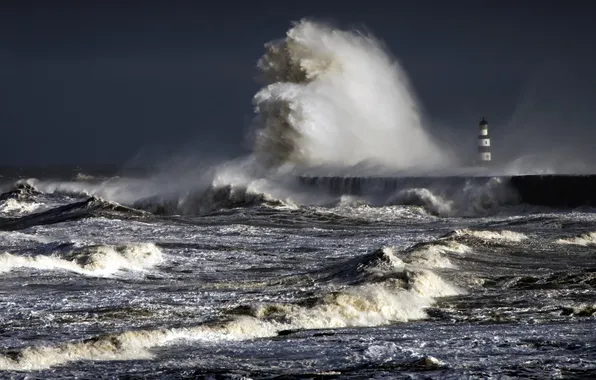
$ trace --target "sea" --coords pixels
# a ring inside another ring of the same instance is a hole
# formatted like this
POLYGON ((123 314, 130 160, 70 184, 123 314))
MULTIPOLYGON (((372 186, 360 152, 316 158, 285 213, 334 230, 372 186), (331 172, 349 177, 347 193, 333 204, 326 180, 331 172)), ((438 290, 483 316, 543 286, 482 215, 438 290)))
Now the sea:
MULTIPOLYGON (((408 186, 407 179, 388 192, 384 204, 369 197, 343 194, 337 183, 331 191, 326 185, 302 187, 302 204, 275 197, 252 186, 211 185, 174 202, 152 196, 130 203, 121 200, 122 189, 147 189, 153 179, 145 174, 127 177, 63 169, 46 172, 3 175, 0 199, 0 378, 237 379, 363 379, 438 379, 591 378, 596 375, 596 215, 592 209, 551 209, 515 203, 514 193, 505 203, 501 195, 488 205, 486 198, 507 187, 506 178, 464 179, 460 188, 443 193, 435 187, 408 186), (453 194, 471 191, 485 208, 469 209, 470 195, 461 203, 453 194)), ((301 185, 293 183, 295 194, 301 185)))
MULTIPOLYGON (((262 87, 253 98, 255 125, 249 129, 250 153, 230 160, 213 160, 198 148, 210 140, 207 132, 196 129, 204 140, 190 157, 158 157, 150 166, 102 167, 0 167, 0 378, 29 379, 427 379, 596 379, 596 213, 592 207, 547 207, 525 203, 508 179, 517 172, 539 172, 557 160, 514 158, 499 172, 464 169, 448 141, 471 141, 472 154, 478 149, 476 120, 454 140, 425 120, 405 73, 383 43, 366 32, 346 30, 307 20, 294 23, 284 38, 267 43, 257 66, 262 87)), ((30 155, 26 159, 51 162, 59 158, 30 155)), ((496 146, 495 162, 506 159, 496 146)), ((231 133, 240 127, 221 125, 231 133)), ((546 185, 533 191, 554 191, 546 185)), ((501 151, 507 142, 501 132, 501 151)))

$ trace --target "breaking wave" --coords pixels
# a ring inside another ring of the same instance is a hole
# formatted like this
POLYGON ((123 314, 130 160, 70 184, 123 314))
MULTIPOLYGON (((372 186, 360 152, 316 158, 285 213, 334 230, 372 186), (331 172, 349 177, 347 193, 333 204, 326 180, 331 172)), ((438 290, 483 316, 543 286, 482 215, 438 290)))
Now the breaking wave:
POLYGON ((323 166, 346 168, 365 163, 399 169, 417 167, 434 167, 445 166, 449 158, 432 139, 426 130, 405 74, 398 64, 389 57, 381 43, 372 36, 353 31, 343 31, 310 21, 303 20, 294 24, 284 39, 265 44, 265 53, 258 63, 262 80, 266 85, 254 97, 258 126, 254 138, 254 155, 267 166, 303 168, 323 166))
POLYGON ((43 207, 42 203, 35 202, 15 199, 11 198, 4 201, 0 201, 0 215, 5 216, 20 216, 32 213, 43 207))
POLYGON ((417 244, 407 251, 407 256, 404 260, 404 262, 417 266, 429 268, 456 268, 456 267, 445 254, 456 254, 461 255, 469 252, 473 249, 466 245, 452 240, 438 240, 430 243, 423 243, 417 244))
POLYGON ((4 201, 12 199, 17 200, 21 200, 28 199, 35 195, 39 195, 40 193, 34 186, 28 183, 24 182, 17 182, 15 186, 10 190, 0 194, 0 201, 4 201))
POLYGON ((0 195, 0 215, 7 217, 16 216, 20 216, 31 213, 43 207, 43 204, 35 201, 35 196, 41 193, 33 186, 27 183, 17 183, 13 188, 1 194, 0 195))
POLYGON ((572 245, 585 246, 589 246, 596 245, 596 232, 590 232, 584 233, 573 237, 567 238, 562 238, 557 240, 556 243, 561 244, 572 245))
POLYGON ((16 255, 8 253, 0 254, 0 272, 7 272, 19 268, 28 268, 40 270, 65 270, 89 276, 103 277, 112 275, 122 270, 135 271, 142 271, 151 268, 163 262, 162 251, 152 243, 141 243, 139 244, 117 245, 104 245, 90 246, 49 255, 16 255))
POLYGON ((119 204, 115 202, 107 201, 98 197, 92 197, 82 201, 71 203, 44 211, 26 215, 21 217, 9 218, 0 221, 0 230, 9 231, 22 230, 34 226, 52 224, 86 218, 104 216, 102 217, 124 216, 131 217, 136 216, 143 217, 143 211, 130 208, 119 204))
POLYGON ((427 314, 423 311, 434 303, 434 297, 440 297, 458 295, 460 291, 446 283, 438 276, 430 271, 421 270, 408 272, 408 280, 405 284, 400 279, 386 280, 380 283, 365 284, 350 287, 312 299, 297 303, 268 303, 250 306, 248 314, 258 319, 272 322, 278 325, 283 329, 316 329, 375 326, 426 318, 427 314))
POLYGON ((282 205, 281 201, 272 198, 267 194, 254 192, 244 186, 226 185, 218 187, 212 186, 203 191, 189 192, 185 194, 172 197, 162 196, 157 196, 145 199, 141 199, 133 204, 134 208, 145 210, 155 214, 162 215, 182 214, 187 215, 205 215, 219 210, 243 207, 251 207, 263 204, 278 205, 282 205))
POLYGON ((152 347, 162 346, 182 341, 190 341, 235 340, 257 338, 277 335, 274 327, 257 319, 245 317, 230 322, 217 325, 208 325, 157 330, 132 330, 117 334, 104 335, 78 342, 71 342, 56 346, 44 346, 30 347, 6 353, 0 356, 0 370, 27 371, 44 369, 74 361, 87 360, 99 361, 118 360, 151 359, 155 355, 149 351, 152 347))

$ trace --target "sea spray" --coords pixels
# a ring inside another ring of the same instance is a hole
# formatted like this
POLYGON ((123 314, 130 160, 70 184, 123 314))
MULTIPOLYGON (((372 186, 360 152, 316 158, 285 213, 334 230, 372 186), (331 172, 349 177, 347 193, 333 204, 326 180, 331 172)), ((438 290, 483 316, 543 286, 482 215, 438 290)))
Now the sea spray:
POLYGON ((303 20, 297 23, 288 31, 285 39, 265 44, 266 52, 258 63, 265 86, 253 97, 259 125, 254 137, 254 153, 261 163, 275 167, 287 166, 301 168, 325 165, 336 167, 347 167, 365 163, 398 169, 413 168, 433 168, 449 165, 448 156, 426 131, 414 97, 408 85, 406 75, 397 62, 391 59, 380 42, 371 36, 352 31, 337 30, 318 23, 303 20))

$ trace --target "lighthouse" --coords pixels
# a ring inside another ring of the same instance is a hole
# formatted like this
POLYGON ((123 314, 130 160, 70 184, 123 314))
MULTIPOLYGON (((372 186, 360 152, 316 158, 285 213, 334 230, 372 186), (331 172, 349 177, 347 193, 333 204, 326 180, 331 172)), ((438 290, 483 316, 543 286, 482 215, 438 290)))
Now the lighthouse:
POLYGON ((485 165, 491 162, 490 144, 490 140, 488 132, 488 123, 483 117, 479 124, 478 147, 478 160, 480 165, 485 165))

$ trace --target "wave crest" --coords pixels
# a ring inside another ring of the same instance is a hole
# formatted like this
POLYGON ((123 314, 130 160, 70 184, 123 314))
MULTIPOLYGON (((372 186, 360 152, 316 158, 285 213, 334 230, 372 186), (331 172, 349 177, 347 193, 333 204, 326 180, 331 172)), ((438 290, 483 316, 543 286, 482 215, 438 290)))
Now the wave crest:
POLYGON ((170 197, 166 196, 158 196, 140 200, 133 204, 134 208, 141 209, 159 215, 204 215, 221 210, 245 207, 251 207, 263 204, 274 205, 283 205, 282 201, 273 198, 267 194, 261 193, 246 186, 230 185, 217 186, 213 185, 205 190, 198 190, 181 195, 177 194, 170 197))
POLYGON ((32 213, 43 207, 43 204, 35 202, 10 198, 4 201, 0 201, 0 215, 13 216, 20 216, 32 213))
POLYGON ((520 242, 529 238, 528 236, 522 233, 506 230, 481 230, 461 229, 457 229, 445 235, 444 237, 458 238, 463 239, 474 239, 486 242, 490 241, 503 242, 520 242))
POLYGON ((49 255, 25 256, 6 253, 0 255, 0 272, 7 272, 19 268, 30 268, 40 270, 65 270, 89 276, 110 276, 122 270, 135 271, 143 271, 159 264, 164 260, 161 250, 152 243, 140 243, 138 244, 114 245, 104 245, 88 246, 68 252, 49 255))
POLYGON ((589 246, 596 245, 596 232, 587 232, 576 236, 567 238, 561 238, 556 241, 557 244, 571 245, 584 246, 589 246))
POLYGON ((12 199, 18 200, 27 199, 35 195, 41 194, 35 187, 35 186, 27 182, 18 182, 12 189, 4 193, 0 194, 0 201, 4 201, 12 199))

